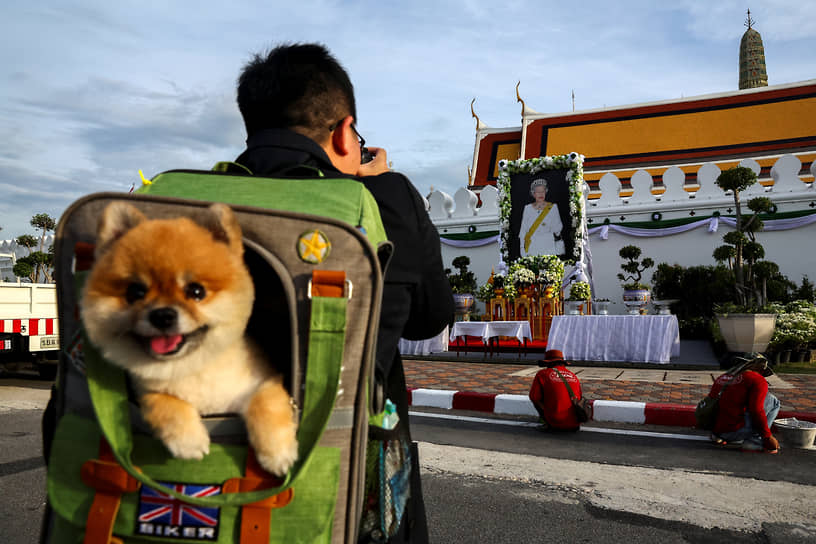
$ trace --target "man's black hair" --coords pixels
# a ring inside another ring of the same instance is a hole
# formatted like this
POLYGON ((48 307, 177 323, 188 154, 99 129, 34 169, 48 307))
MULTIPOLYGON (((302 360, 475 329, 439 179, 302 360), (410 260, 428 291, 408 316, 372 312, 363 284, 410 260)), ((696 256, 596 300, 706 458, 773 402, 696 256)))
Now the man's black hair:
POLYGON ((238 80, 237 100, 248 135, 267 128, 284 128, 293 129, 322 144, 329 135, 329 128, 348 115, 356 117, 356 109, 352 84, 345 70, 322 44, 285 44, 275 48, 265 55, 257 54, 245 66, 238 80))

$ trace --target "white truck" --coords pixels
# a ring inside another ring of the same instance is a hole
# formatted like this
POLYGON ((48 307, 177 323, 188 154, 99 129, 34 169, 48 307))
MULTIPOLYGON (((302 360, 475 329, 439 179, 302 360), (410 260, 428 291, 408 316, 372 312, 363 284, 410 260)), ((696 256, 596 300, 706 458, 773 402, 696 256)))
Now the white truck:
POLYGON ((44 284, 0 281, 0 368, 15 369, 21 364, 34 364, 41 376, 46 379, 52 379, 56 376, 59 347, 58 315, 55 284, 44 284))

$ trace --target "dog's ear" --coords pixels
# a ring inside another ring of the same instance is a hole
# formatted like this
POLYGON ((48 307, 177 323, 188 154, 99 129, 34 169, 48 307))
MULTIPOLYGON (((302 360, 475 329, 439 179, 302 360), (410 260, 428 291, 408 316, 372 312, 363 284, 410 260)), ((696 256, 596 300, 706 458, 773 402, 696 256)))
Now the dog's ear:
POLYGON ((117 201, 108 205, 104 210, 98 226, 95 254, 97 258, 106 251, 110 247, 111 243, 118 239, 131 229, 147 219, 137 208, 127 202, 117 201))
POLYGON ((242 230, 236 216, 228 205, 221 203, 214 203, 208 208, 207 213, 202 218, 202 223, 212 234, 215 240, 226 243, 232 251, 239 255, 243 254, 242 230))

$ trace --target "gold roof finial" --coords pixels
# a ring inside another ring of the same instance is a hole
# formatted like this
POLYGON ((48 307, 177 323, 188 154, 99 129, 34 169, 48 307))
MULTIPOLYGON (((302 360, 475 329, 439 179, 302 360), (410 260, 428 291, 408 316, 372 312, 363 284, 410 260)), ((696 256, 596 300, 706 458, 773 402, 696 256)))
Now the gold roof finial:
POLYGON ((519 91, 520 81, 518 81, 516 86, 516 90, 517 102, 520 102, 522 105, 522 110, 521 112, 523 117, 526 107, 524 100, 520 97, 519 91))
POLYGON ((481 128, 483 126, 478 116, 475 112, 473 106, 475 102, 476 98, 473 98, 470 105, 472 116, 472 117, 476 119, 476 126, 477 130, 481 128))

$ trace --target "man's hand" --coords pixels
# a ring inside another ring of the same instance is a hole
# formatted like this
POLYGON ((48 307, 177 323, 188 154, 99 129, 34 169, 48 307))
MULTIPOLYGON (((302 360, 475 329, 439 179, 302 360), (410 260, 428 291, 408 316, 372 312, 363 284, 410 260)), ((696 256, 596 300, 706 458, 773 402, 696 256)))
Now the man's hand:
POLYGON ((385 149, 374 147, 368 147, 369 152, 373 154, 374 158, 367 163, 361 164, 360 165, 356 174, 358 176, 375 176, 389 171, 387 160, 387 155, 385 149))
POLYGON ((768 436, 763 439, 763 449, 767 452, 773 453, 777 452, 779 448, 779 444, 776 438, 772 436, 768 436))

